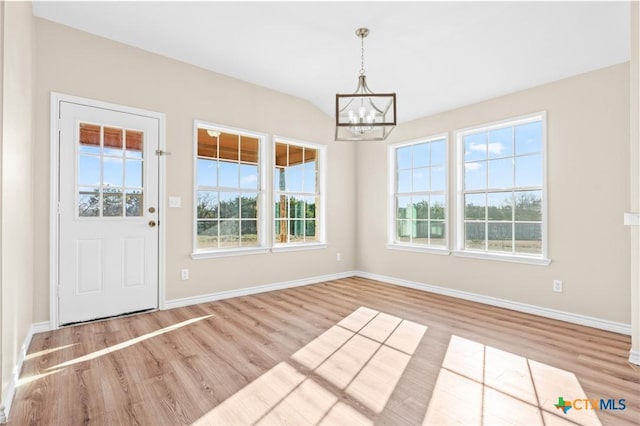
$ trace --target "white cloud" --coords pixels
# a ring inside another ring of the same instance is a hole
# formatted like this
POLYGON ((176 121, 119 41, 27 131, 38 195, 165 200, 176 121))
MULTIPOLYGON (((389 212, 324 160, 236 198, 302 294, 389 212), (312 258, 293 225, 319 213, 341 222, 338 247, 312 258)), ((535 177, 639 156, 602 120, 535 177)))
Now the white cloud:
MULTIPOLYGON (((499 155, 503 153, 505 149, 505 147, 502 143, 498 142, 488 143, 488 151, 490 154, 499 155)), ((464 153, 469 156, 470 152, 469 151, 473 151, 482 152, 486 152, 487 148, 487 144, 481 143, 472 143, 467 147, 470 150, 464 153)))
POLYGON ((248 175, 250 176, 245 176, 241 178, 241 183, 246 183, 244 184, 251 183, 256 183, 257 181, 257 176, 255 175, 248 175))
POLYGON ((482 169, 482 164, 473 162, 475 163, 466 163, 465 166, 465 170, 468 171, 476 171, 482 169))

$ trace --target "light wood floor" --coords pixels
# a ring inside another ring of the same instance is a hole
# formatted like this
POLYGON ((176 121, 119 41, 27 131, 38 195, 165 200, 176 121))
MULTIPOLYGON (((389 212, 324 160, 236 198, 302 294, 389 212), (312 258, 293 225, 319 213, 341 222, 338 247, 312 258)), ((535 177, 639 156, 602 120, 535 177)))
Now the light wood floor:
POLYGON ((630 337, 359 278, 349 278, 314 285, 81 325, 34 335, 9 417, 9 425, 79 425, 83 424, 164 425, 193 424, 378 424, 401 425, 440 424, 638 424, 640 420, 640 369, 627 362, 630 337), (625 410, 580 410, 584 402, 565 413, 553 406, 561 395, 565 401, 580 399, 598 400, 625 399, 625 410))

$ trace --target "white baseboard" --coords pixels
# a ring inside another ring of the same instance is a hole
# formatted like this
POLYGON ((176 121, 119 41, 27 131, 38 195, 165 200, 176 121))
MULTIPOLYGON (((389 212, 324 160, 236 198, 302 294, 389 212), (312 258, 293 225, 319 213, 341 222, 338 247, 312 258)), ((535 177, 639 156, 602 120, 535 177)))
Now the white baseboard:
POLYGON ((45 322, 33 323, 31 326, 32 335, 37 334, 43 332, 51 331, 53 329, 52 328, 49 321, 43 321, 45 322))
MULTIPOLYGON (((257 286, 165 301, 163 309, 169 309, 237 297, 302 286, 328 281, 356 276, 433 293, 509 309, 605 330, 628 335, 632 333, 631 325, 527 304, 422 283, 360 271, 349 271, 341 273, 332 274, 290 281, 257 286)), ((47 321, 32 324, 24 341, 5 396, 0 407, 0 423, 6 423, 8 418, 25 357, 33 335, 42 332, 51 331, 51 324, 47 321)), ((629 362, 640 365, 640 351, 630 351, 629 362)))
MULTIPOLYGON (((481 303, 545 317, 591 327, 622 334, 631 335, 632 331, 632 325, 567 312, 513 301, 491 297, 458 290, 452 289, 411 281, 370 273, 359 271, 355 274, 360 277, 381 281, 387 283, 457 298, 481 303)), ((640 354, 636 353, 636 354, 640 360, 640 354)))
POLYGON ((43 322, 41 323, 35 323, 30 326, 22 346, 21 347, 16 364, 13 369, 10 381, 9 382, 5 396, 0 407, 0 423, 5 424, 8 420, 10 411, 17 387, 19 378, 28 349, 34 334, 50 330, 49 322, 43 322))
POLYGON ((278 283, 268 284, 235 290, 231 290, 190 297, 170 300, 166 300, 163 309, 169 309, 220 300, 272 291, 302 286, 339 279, 348 278, 357 274, 353 271, 349 271, 341 273, 332 274, 278 283))

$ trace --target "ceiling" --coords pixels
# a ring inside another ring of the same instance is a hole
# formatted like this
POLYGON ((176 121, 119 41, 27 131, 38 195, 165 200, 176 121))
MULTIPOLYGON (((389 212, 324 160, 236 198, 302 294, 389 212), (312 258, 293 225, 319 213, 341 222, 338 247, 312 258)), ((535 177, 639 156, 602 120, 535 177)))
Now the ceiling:
POLYGON ((375 92, 397 92, 398 122, 407 121, 629 60, 630 15, 628 2, 459 2, 292 2, 165 2, 34 1, 33 9, 36 16, 308 100, 329 115, 334 116, 335 93, 349 93, 355 91, 360 65, 360 41, 354 30, 367 26, 371 33, 365 40, 365 67, 369 86, 375 92))

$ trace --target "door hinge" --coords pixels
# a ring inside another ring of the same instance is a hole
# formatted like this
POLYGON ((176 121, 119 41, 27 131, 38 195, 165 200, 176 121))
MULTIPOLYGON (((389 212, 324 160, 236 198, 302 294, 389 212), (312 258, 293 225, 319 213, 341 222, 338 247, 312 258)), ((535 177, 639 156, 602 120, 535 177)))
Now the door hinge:
POLYGON ((154 151, 157 156, 164 156, 171 155, 171 152, 165 151, 158 149, 154 151))

